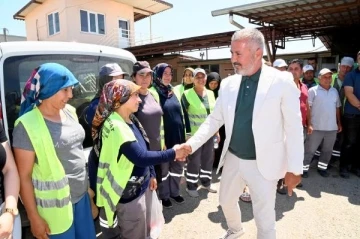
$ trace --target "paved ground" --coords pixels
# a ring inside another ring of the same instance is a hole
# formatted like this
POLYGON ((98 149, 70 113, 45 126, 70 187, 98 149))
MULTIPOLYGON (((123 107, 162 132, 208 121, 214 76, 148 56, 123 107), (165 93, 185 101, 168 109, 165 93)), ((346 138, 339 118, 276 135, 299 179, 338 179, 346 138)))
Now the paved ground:
MULTIPOLYGON (((327 239, 356 239, 360 238, 360 178, 353 175, 347 180, 340 178, 335 168, 330 170, 331 174, 330 178, 323 178, 317 173, 315 168, 312 167, 309 178, 303 180, 303 188, 296 189, 292 197, 277 195, 276 207, 277 235, 278 239, 316 239, 320 238, 327 239)), ((200 197, 196 199, 188 197, 183 184, 182 185, 182 195, 186 198, 186 203, 182 205, 175 205, 170 209, 164 209, 164 213, 166 222, 164 229, 161 235, 161 239, 217 239, 225 232, 226 226, 225 220, 221 210, 218 204, 218 194, 211 194, 200 189, 200 197)), ((242 238, 256 238, 256 229, 252 211, 252 205, 248 203, 239 202, 242 212, 242 217, 246 233, 242 238)), ((218 176, 214 176, 214 185, 219 186, 218 176)))
MULTIPOLYGON (((312 168, 308 178, 303 180, 303 187, 296 190, 292 197, 277 194, 276 207, 277 233, 277 238, 282 239, 312 238, 337 239, 341 239, 360 238, 360 179, 352 174, 350 179, 343 179, 338 176, 337 169, 333 168, 330 171, 332 175, 328 178, 323 178, 317 173, 315 168, 312 168)), ((175 205, 170 209, 164 209, 166 223, 160 239, 176 238, 183 239, 203 239, 218 238, 223 235, 226 228, 225 219, 218 204, 218 194, 210 194, 203 190, 200 191, 200 198, 196 199, 190 198, 182 186, 182 193, 187 200, 185 205, 175 205)), ((239 203, 242 211, 242 218, 246 232, 242 238, 256 238, 256 229, 251 204, 240 201, 239 203)), ((215 175, 215 185, 219 187, 219 181, 215 175)))

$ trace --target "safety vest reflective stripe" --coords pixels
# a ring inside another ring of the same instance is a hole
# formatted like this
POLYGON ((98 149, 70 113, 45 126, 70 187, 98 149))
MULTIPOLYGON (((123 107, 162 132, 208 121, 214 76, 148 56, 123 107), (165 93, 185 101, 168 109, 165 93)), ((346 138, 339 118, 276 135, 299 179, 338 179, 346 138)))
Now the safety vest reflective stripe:
POLYGON ((207 118, 207 114, 197 114, 199 115, 192 114, 187 115, 190 117, 188 118, 197 119, 206 119, 207 118))
POLYGON ((110 167, 110 164, 108 163, 99 162, 98 168, 102 169, 106 169, 110 167))
POLYGON ((98 177, 97 178, 97 184, 102 184, 102 183, 104 180, 104 178, 98 177))
POLYGON ((52 208, 56 207, 57 208, 61 208, 67 206, 71 201, 70 195, 64 198, 59 200, 60 199, 45 199, 35 198, 37 206, 39 206, 43 208, 52 208))
MULTIPOLYGON (((110 193, 107 193, 103 187, 100 187, 100 191, 99 189, 101 195, 105 200, 106 198, 107 203, 111 210, 111 211, 115 212, 116 210, 116 205, 113 204, 115 203, 113 203, 109 194, 110 193)), ((112 224, 113 223, 109 224, 112 225, 112 224)), ((109 218, 108 221, 109 223, 109 218)), ((112 220, 111 221, 112 223, 112 220)))
POLYGON ((116 182, 115 178, 112 173, 110 169, 109 169, 106 174, 106 176, 108 180, 111 185, 111 187, 118 195, 119 196, 121 197, 124 189, 116 182))
POLYGON ((68 181, 67 177, 63 177, 62 179, 54 182, 55 181, 42 181, 33 178, 32 181, 33 185, 36 190, 43 191, 54 190, 58 190, 62 189, 68 185, 68 181))

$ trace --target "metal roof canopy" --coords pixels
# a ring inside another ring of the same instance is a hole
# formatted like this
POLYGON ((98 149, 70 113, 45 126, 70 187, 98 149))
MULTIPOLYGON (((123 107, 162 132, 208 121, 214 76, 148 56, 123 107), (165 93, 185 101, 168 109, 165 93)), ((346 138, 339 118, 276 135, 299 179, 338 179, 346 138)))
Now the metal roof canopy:
POLYGON ((167 53, 176 53, 208 49, 226 47, 230 45, 231 36, 233 35, 234 31, 218 33, 213 34, 193 37, 168 41, 150 44, 145 45, 141 45, 127 48, 125 49, 130 51, 137 57, 142 56, 146 56, 157 55, 167 53))
MULTIPOLYGON (((350 30, 349 35, 360 26, 360 0, 269 0, 250 4, 212 11, 212 16, 217 16, 229 14, 231 22, 234 14, 249 19, 249 23, 255 24, 261 26, 266 40, 271 43, 272 53, 267 49, 272 62, 275 57, 277 48, 285 49, 285 41, 292 39, 307 39, 312 38, 313 42, 317 36, 329 50, 338 45, 346 45, 338 39, 335 43, 333 41, 337 31, 350 30)), ((358 44, 351 41, 351 45, 358 44)))

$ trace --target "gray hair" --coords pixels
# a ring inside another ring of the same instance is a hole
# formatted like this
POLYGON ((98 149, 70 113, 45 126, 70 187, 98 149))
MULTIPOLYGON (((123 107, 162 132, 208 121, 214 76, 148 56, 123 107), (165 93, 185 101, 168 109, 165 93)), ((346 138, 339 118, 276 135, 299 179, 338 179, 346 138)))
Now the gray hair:
POLYGON ((260 30, 253 28, 245 28, 240 30, 239 30, 234 33, 231 39, 231 41, 235 41, 244 40, 249 41, 249 42, 262 50, 264 49, 265 43, 264 36, 260 30))

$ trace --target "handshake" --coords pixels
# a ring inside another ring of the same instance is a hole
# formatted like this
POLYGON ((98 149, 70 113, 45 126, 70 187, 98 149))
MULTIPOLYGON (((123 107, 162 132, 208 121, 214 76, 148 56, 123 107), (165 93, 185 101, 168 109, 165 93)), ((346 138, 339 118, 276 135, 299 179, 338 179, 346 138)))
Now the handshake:
POLYGON ((192 150, 191 146, 185 143, 184 143, 180 145, 176 145, 172 148, 175 150, 176 157, 175 155, 175 160, 180 161, 185 161, 187 156, 192 152, 192 150))

